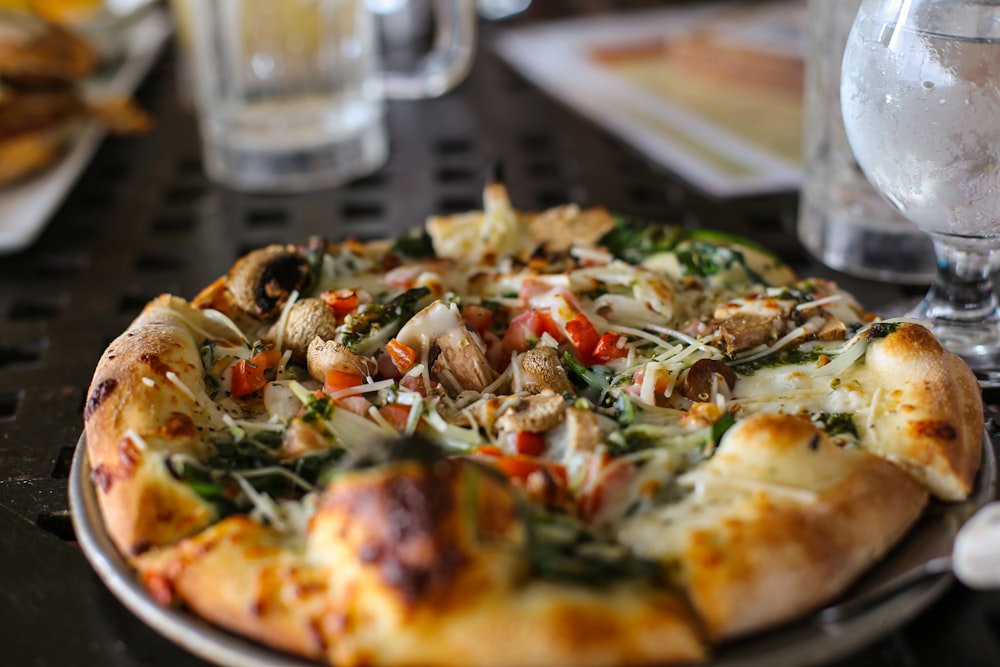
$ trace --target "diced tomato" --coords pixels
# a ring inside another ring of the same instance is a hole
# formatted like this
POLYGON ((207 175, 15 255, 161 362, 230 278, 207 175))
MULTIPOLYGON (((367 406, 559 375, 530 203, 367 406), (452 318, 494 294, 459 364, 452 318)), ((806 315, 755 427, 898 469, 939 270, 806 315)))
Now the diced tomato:
POLYGON ((359 386, 364 383, 364 378, 359 374, 330 369, 325 372, 324 392, 331 394, 349 388, 359 386))
POLYGON ((233 397, 240 397, 248 395, 264 387, 268 383, 264 372, 271 368, 275 368, 280 362, 282 356, 279 350, 272 348, 255 354, 249 359, 239 361, 232 369, 230 381, 230 392, 233 397))
POLYGON ((581 313, 565 324, 566 337, 570 342, 581 361, 586 365, 594 364, 594 351, 600 340, 601 336, 587 317, 581 313))
MULTIPOLYGON (((655 375, 655 383, 654 390, 655 394, 660 395, 664 394, 668 389, 670 381, 670 374, 661 368, 655 375)), ((634 395, 638 396, 642 389, 643 384, 646 382, 646 367, 645 365, 638 368, 633 375, 633 379, 635 390, 634 395)))
POLYGON ((395 403, 390 403, 379 408, 379 412, 397 432, 402 433, 405 431, 410 415, 412 406, 395 403))
POLYGON ((320 298, 329 305, 337 316, 338 320, 357 310, 360 302, 358 295, 352 290, 343 289, 341 290, 325 291, 321 293, 320 298))
POLYGON ((507 357, 514 351, 522 353, 533 347, 544 333, 549 333, 555 340, 559 341, 563 339, 562 332, 547 312, 533 310, 524 312, 512 319, 502 340, 501 347, 507 357))
POLYGON ((521 455, 513 455, 490 460, 490 463, 496 467, 502 472, 514 483, 523 487, 532 498, 547 504, 557 504, 565 500, 567 485, 567 474, 564 466, 532 457, 521 455))
POLYGON ((386 349, 393 363, 401 373, 406 373, 417 363, 417 352, 407 345, 394 338, 387 343, 386 349))
POLYGON ((545 450, 546 444, 542 434, 525 431, 517 431, 514 435, 514 443, 516 451, 520 454, 531 456, 540 456, 545 450))
POLYGON ((470 325, 481 335, 485 333, 493 322, 494 312, 489 308, 476 304, 467 304, 461 308, 461 314, 465 321, 470 325))
POLYGON ((502 449, 495 445, 481 445, 474 450, 474 454, 492 457, 503 457, 504 453, 502 449))
POLYGON ((623 358, 628 355, 628 350, 621 343, 623 337, 613 332, 607 332, 603 334, 593 350, 592 356, 595 363, 605 363, 614 359, 623 358))
POLYGON ((555 478, 559 484, 565 486, 567 479, 566 471, 564 466, 536 458, 522 455, 513 455, 501 458, 496 464, 509 478, 516 480, 526 480, 531 473, 544 469, 555 478))

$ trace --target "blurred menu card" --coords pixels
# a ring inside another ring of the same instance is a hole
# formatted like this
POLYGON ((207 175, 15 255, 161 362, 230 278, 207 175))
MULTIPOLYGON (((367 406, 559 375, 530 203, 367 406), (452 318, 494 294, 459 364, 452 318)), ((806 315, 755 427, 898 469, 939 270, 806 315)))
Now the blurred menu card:
POLYGON ((713 196, 726 197, 796 190, 800 184, 802 141, 802 92, 806 29, 805 0, 743 0, 736 2, 705 2, 640 11, 590 16, 508 30, 497 42, 497 52, 524 76, 571 107, 625 139, 650 158, 713 196))

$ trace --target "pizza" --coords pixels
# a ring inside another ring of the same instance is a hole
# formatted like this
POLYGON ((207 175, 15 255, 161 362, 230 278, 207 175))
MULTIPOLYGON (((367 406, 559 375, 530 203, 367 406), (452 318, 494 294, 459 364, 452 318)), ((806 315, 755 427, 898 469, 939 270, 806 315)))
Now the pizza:
POLYGON ((836 599, 905 535, 930 500, 958 501, 970 494, 980 461, 984 425, 980 390, 972 372, 916 321, 878 319, 832 281, 800 278, 768 250, 729 234, 653 224, 571 204, 533 213, 514 210, 502 183, 489 183, 482 211, 430 218, 423 227, 390 241, 317 240, 254 249, 190 300, 167 294, 154 299, 104 353, 96 368, 84 413, 90 471, 106 530, 152 598, 280 651, 335 665, 565 665, 698 663, 728 642, 799 618, 836 599))

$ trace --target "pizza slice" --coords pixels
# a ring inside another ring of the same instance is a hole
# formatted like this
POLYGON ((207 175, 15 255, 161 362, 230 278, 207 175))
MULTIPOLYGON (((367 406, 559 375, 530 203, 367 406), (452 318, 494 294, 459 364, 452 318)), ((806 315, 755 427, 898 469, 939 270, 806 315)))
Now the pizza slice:
POLYGON ((283 650, 340 665, 380 664, 389 665, 578 665, 682 663, 704 660, 706 650, 698 626, 682 597, 656 582, 653 567, 626 567, 626 555, 584 551, 568 556, 567 535, 538 525, 514 488, 492 469, 466 459, 438 458, 426 442, 411 442, 396 451, 403 458, 422 451, 426 459, 397 459, 345 472, 314 500, 307 520, 286 515, 288 508, 275 505, 273 512, 283 518, 266 526, 242 516, 231 517, 176 545, 152 550, 135 560, 141 578, 163 603, 181 602, 209 620, 283 650), (533 574, 540 567, 553 574, 551 561, 569 559, 562 576, 540 579, 533 574))
POLYGON ((727 432, 712 459, 678 480, 691 490, 679 503, 660 506, 625 521, 618 530, 620 541, 642 557, 663 561, 686 592, 710 637, 716 640, 732 638, 788 621, 833 600, 869 567, 883 557, 920 515, 929 496, 926 490, 901 469, 861 450, 840 447, 815 426, 799 416, 763 413, 742 420, 727 432))
POLYGON ((775 353, 761 360, 737 361, 733 367, 739 377, 731 392, 735 410, 749 412, 779 412, 804 415, 838 437, 841 442, 853 444, 895 463, 915 477, 938 498, 949 501, 963 500, 971 492, 981 455, 984 423, 979 385, 972 371, 956 356, 941 347, 929 330, 913 322, 872 322, 850 338, 834 346, 817 344, 797 347, 794 354, 775 353))

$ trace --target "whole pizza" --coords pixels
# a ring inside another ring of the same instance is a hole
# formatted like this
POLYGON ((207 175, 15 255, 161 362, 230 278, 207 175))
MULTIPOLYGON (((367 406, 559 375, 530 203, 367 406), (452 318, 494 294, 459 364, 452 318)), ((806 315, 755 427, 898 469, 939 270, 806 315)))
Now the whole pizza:
POLYGON ((338 665, 624 665, 700 662, 729 640, 793 620, 832 601, 905 535, 931 497, 951 502, 968 496, 979 465, 983 434, 982 397, 973 373, 915 321, 877 319, 830 280, 798 279, 776 256, 747 241, 716 232, 655 225, 569 204, 535 214, 515 211, 501 183, 486 187, 483 211, 429 219, 423 229, 383 242, 310 240, 302 245, 273 245, 252 251, 190 301, 166 294, 152 301, 105 353, 96 368, 85 411, 87 453, 105 527, 152 597, 281 651, 338 665))

